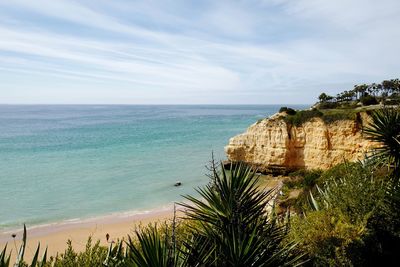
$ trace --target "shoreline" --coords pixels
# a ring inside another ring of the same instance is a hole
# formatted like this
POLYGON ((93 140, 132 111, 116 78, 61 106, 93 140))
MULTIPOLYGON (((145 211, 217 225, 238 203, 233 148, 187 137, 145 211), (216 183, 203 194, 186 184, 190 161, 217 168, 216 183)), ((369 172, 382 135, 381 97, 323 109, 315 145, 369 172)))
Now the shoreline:
MULTIPOLYGON (((83 225, 92 223, 97 222, 107 223, 109 221, 122 221, 126 219, 132 218, 143 215, 149 214, 160 213, 160 212, 173 210, 173 201, 168 205, 164 205, 159 207, 146 210, 133 210, 121 211, 103 214, 96 215, 88 217, 84 217, 80 218, 79 217, 45 222, 32 224, 26 223, 27 228, 31 231, 38 231, 38 229, 57 228, 74 228, 74 225, 83 225)), ((22 232, 23 224, 20 225, 8 226, 3 228, 3 230, 0 226, 0 244, 3 240, 2 235, 22 232)))
MULTIPOLYGON (((78 252, 84 250, 89 236, 92 236, 92 245, 99 239, 102 246, 108 246, 109 244, 106 239, 106 234, 110 234, 110 241, 115 241, 126 237, 133 234, 134 229, 136 225, 162 222, 168 220, 172 220, 174 213, 173 207, 169 207, 132 214, 128 212, 81 220, 74 220, 35 226, 31 227, 27 226, 27 239, 25 259, 29 260, 33 257, 38 243, 40 242, 42 254, 46 246, 48 249, 48 257, 63 253, 67 246, 67 240, 71 239, 74 250, 78 252)), ((0 232, 0 249, 1 251, 8 242, 8 253, 11 249, 11 260, 15 259, 17 249, 21 243, 23 227, 17 230, 6 230, 0 232), (17 234, 15 244, 11 234, 17 234)), ((177 208, 177 212, 182 211, 177 208)))

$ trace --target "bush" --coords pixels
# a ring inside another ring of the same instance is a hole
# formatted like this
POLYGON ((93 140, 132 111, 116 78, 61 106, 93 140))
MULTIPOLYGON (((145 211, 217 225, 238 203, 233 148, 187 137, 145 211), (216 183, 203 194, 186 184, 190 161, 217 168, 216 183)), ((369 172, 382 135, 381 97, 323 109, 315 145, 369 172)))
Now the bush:
POLYGON ((360 266, 364 265, 375 266, 391 266, 391 263, 398 261, 398 253, 400 250, 400 192, 399 183, 394 182, 389 182, 389 183, 384 201, 382 201, 377 209, 377 212, 373 214, 367 224, 369 231, 368 235, 363 240, 364 246, 357 249, 360 249, 358 260, 360 266))
POLYGON ((310 171, 305 174, 304 177, 303 186, 307 188, 311 188, 315 186, 317 180, 318 180, 322 173, 322 171, 318 170, 313 170, 315 171, 310 171))
POLYGON ((285 112, 286 114, 291 115, 295 115, 296 113, 296 111, 294 109, 286 107, 282 107, 279 109, 279 113, 285 112))
POLYGON ((87 242, 85 251, 81 252, 77 252, 73 249, 71 240, 67 240, 67 248, 64 253, 55 257, 51 257, 50 261, 47 266, 60 267, 69 267, 80 266, 85 267, 98 266, 102 266, 103 262, 107 255, 107 247, 100 246, 100 241, 98 241, 93 245, 92 239, 93 238, 89 237, 87 242))
POLYGON ((321 109, 332 109, 336 108, 340 106, 340 104, 336 102, 321 102, 318 107, 321 109))
POLYGON ((373 210, 383 198, 383 192, 382 179, 378 177, 374 177, 373 170, 364 166, 360 163, 356 163, 352 164, 343 164, 340 173, 335 173, 324 183, 323 188, 315 198, 321 203, 323 202, 327 209, 334 207, 350 218, 353 223, 364 223, 366 219, 370 217, 373 210))
POLYGON ((400 103, 400 99, 385 99, 384 101, 384 105, 399 105, 400 103))
POLYGON ((308 189, 313 187, 316 183, 316 182, 319 178, 321 176, 322 172, 321 170, 308 170, 303 169, 295 171, 289 174, 289 179, 284 183, 290 188, 298 188, 300 187, 308 189))
POLYGON ((348 219, 335 210, 323 210, 321 211, 316 211, 307 214, 306 218, 294 217, 292 220, 289 235, 290 240, 296 240, 299 244, 300 251, 307 254, 310 259, 309 265, 314 266, 352 266, 346 252, 346 248, 355 240, 360 239, 360 228, 349 222, 348 219))
POLYGON ((322 186, 323 186, 324 183, 328 182, 333 181, 341 177, 343 177, 347 174, 349 169, 354 168, 358 168, 358 164, 356 163, 349 162, 345 162, 340 164, 339 164, 329 169, 322 173, 320 177, 317 181, 317 185, 322 186))
POLYGON ((378 104, 378 102, 376 98, 372 96, 368 95, 365 96, 361 98, 361 103, 365 106, 374 105, 378 104))
POLYGON ((292 241, 301 243, 299 247, 301 251, 308 254, 311 259, 311 265, 316 266, 351 266, 360 259, 361 249, 364 246, 363 239, 369 235, 368 222, 376 212, 384 197, 384 187, 381 179, 374 177, 372 171, 368 168, 358 163, 352 164, 342 164, 333 168, 322 175, 318 182, 324 184, 317 191, 309 195, 309 203, 312 203, 305 212, 305 216, 299 216, 294 218, 291 224, 291 230, 289 235, 292 241))
POLYGON ((285 180, 284 179, 284 183, 287 187, 289 189, 301 188, 302 186, 303 181, 303 177, 299 176, 293 176, 289 175, 289 178, 285 180))
POLYGON ((297 189, 298 193, 297 197, 285 200, 281 196, 279 204, 280 208, 286 208, 289 206, 294 208, 295 212, 300 213, 307 209, 308 201, 309 203, 308 197, 310 192, 315 186, 315 185, 322 173, 322 170, 309 170, 302 169, 289 173, 288 178, 283 182, 284 184, 283 188, 287 188, 288 192, 283 195, 288 196, 291 190, 297 189))
POLYGON ((356 112, 352 109, 339 109, 337 110, 333 110, 325 111, 323 117, 322 115, 322 120, 327 124, 333 123, 333 122, 341 120, 356 120, 357 118, 357 112, 356 112))
POLYGON ((311 120, 313 118, 318 117, 322 117, 323 115, 323 113, 317 109, 314 109, 310 110, 302 110, 295 113, 297 114, 286 116, 285 119, 286 123, 287 123, 290 125, 300 126, 304 123, 311 120))

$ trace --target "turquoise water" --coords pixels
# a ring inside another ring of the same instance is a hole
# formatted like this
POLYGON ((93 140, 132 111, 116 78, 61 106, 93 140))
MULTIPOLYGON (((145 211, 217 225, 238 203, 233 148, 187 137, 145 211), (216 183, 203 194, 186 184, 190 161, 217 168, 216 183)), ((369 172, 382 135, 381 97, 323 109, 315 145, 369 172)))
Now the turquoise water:
POLYGON ((171 205, 175 201, 181 201, 181 194, 194 194, 193 188, 207 183, 205 166, 209 161, 213 150, 217 159, 225 159, 223 149, 230 137, 242 132, 251 124, 259 119, 275 113, 281 106, 96 106, 89 105, 43 106, 18 106, 2 105, 0 109, 0 229, 17 227, 24 223, 35 225, 78 218, 86 218, 127 211, 138 212, 171 205), (184 184, 180 188, 172 185, 178 180, 184 184))

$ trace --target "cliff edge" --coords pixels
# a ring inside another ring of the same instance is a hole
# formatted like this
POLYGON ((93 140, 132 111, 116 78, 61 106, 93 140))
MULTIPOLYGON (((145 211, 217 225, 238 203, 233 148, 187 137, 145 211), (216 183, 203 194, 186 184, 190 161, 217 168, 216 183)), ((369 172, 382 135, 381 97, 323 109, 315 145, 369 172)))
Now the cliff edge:
POLYGON ((362 132, 363 125, 367 124, 369 120, 368 115, 364 112, 357 114, 357 119, 353 119, 338 120, 328 123, 324 122, 321 118, 317 117, 303 123, 299 126, 292 125, 286 122, 285 117, 285 113, 278 113, 270 117, 259 121, 250 126, 247 131, 230 139, 229 144, 225 147, 225 151, 229 160, 234 162, 241 161, 257 166, 259 170, 264 172, 282 170, 288 170, 304 168, 307 169, 327 169, 345 160, 352 161, 363 159, 365 155, 375 145, 370 141, 365 139, 362 132))

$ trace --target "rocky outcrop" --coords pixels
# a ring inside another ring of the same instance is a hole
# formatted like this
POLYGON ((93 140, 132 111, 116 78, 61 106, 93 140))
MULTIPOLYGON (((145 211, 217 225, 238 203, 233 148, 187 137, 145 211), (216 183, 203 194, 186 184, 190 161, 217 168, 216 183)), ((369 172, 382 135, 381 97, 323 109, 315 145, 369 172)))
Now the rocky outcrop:
POLYGON ((340 120, 327 124, 320 118, 314 118, 300 126, 292 126, 286 123, 282 113, 260 121, 250 126, 245 133, 236 136, 230 139, 229 144, 225 147, 225 151, 229 160, 234 162, 243 161, 251 164, 257 166, 260 171, 268 171, 294 169, 304 168, 307 169, 327 169, 345 160, 354 161, 364 158, 366 154, 375 144, 365 139, 362 132, 362 126, 368 123, 368 115, 364 113, 357 114, 357 120, 340 120))

